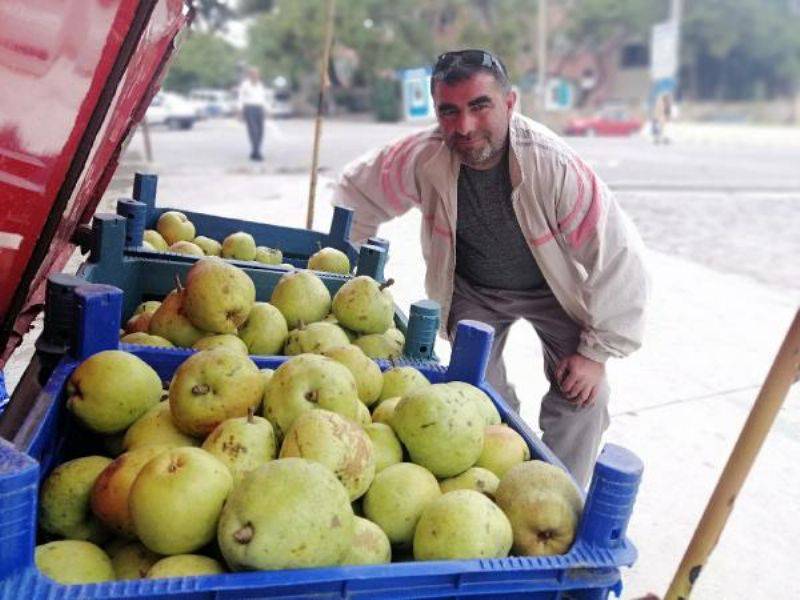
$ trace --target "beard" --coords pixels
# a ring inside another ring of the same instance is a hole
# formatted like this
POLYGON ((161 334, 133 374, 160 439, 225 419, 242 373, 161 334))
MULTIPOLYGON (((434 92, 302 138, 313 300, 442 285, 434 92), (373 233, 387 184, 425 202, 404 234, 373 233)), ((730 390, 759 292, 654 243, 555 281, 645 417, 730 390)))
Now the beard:
POLYGON ((482 137, 485 142, 483 145, 474 148, 464 147, 458 143, 465 139, 458 134, 452 134, 446 141, 448 148, 457 153, 465 165, 472 167, 477 167, 490 162, 503 152, 504 148, 504 144, 495 144, 488 135, 482 137))

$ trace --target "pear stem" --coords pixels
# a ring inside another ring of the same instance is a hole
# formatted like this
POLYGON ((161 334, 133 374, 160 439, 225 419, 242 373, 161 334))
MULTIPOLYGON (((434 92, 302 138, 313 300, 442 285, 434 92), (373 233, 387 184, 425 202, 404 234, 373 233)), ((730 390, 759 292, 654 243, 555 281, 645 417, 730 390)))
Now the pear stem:
POLYGON ((180 277, 178 273, 175 273, 175 278, 176 288, 179 293, 183 291, 183 286, 181 282, 180 277))
POLYGON ((395 283, 395 280, 392 278, 388 278, 384 283, 380 284, 379 288, 380 292, 389 287, 395 283))

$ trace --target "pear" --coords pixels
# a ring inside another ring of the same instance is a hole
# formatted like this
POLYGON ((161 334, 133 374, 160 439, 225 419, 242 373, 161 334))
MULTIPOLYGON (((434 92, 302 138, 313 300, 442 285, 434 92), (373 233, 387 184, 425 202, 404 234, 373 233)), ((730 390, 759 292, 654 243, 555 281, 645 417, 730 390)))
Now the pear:
POLYGON ((379 526, 365 518, 355 516, 354 534, 351 545, 341 561, 341 565, 362 565, 387 564, 391 562, 391 547, 388 537, 379 526))
POLYGON ((277 265, 281 264, 283 257, 281 250, 267 247, 265 246, 256 246, 256 254, 254 260, 263 264, 268 264, 277 265))
POLYGON ((391 424, 403 444, 408 450, 412 460, 428 469, 438 477, 451 477, 464 471, 475 464, 482 451, 484 439, 484 423, 483 418, 473 403, 464 403, 455 391, 445 384, 436 384, 421 388, 402 397, 395 409, 391 424))
POLYGON ((296 457, 308 459, 326 466, 335 474, 347 490, 352 501, 362 496, 367 490, 375 475, 375 460, 373 446, 369 437, 360 426, 337 414, 323 409, 319 409, 305 412, 296 418, 283 441, 280 452, 280 458, 296 457))
POLYGON ((419 371, 413 367, 407 366, 400 366, 389 369, 383 373, 383 384, 379 400, 385 400, 388 398, 400 397, 420 387, 426 387, 431 385, 428 379, 419 371))
POLYGON ((390 426, 383 423, 371 423, 364 426, 364 430, 372 442, 375 456, 375 472, 378 473, 389 466, 402 462, 403 456, 403 452, 401 444, 390 426))
POLYGON ((244 474, 271 460, 275 459, 277 452, 277 441, 272 425, 262 417, 254 416, 251 412, 248 416, 229 419, 222 422, 212 431, 202 444, 202 448, 217 458, 228 467, 234 479, 234 483, 238 483, 244 474))
POLYGON ((146 346, 170 348, 174 348, 174 345, 168 340, 160 336, 142 332, 136 332, 125 335, 120 338, 120 343, 132 344, 146 346))
POLYGON ((149 550, 142 544, 138 542, 130 542, 116 552, 111 558, 116 580, 123 580, 140 579, 146 577, 151 566, 160 560, 162 556, 149 550))
POLYGON ((377 333, 363 335, 357 338, 353 343, 361 349, 366 355, 372 359, 382 359, 387 360, 400 358, 403 352, 404 346, 395 339, 389 336, 385 333, 377 333))
POLYGON ((134 314, 126 323, 124 329, 126 334, 129 334, 139 332, 148 332, 150 322, 153 312, 143 312, 138 314, 134 314))
POLYGON ((270 301, 272 305, 279 309, 285 318, 290 329, 296 329, 301 322, 308 324, 322 320, 329 312, 331 305, 331 298, 330 293, 320 278, 312 272, 307 270, 298 270, 287 273, 280 278, 273 291, 270 301))
POLYGON ((147 579, 153 579, 221 574, 225 573, 225 569, 219 562, 212 558, 206 556, 194 554, 181 554, 163 558, 151 566, 146 575, 147 579))
POLYGON ((192 347, 196 350, 210 350, 218 348, 228 349, 233 352, 237 352, 248 356, 248 348, 244 341, 235 335, 231 334, 217 334, 204 337, 197 341, 192 347))
POLYGON ((135 355, 120 350, 107 350, 93 355, 81 363, 72 374, 67 385, 67 407, 83 425, 95 432, 105 434, 113 434, 124 430, 161 399, 162 382, 155 370, 135 355))
POLYGON ((359 399, 367 406, 371 406, 378 400, 383 384, 383 376, 379 367, 363 353, 361 349, 351 344, 347 344, 325 350, 322 354, 344 365, 355 378, 359 399))
POLYGON ((149 333, 163 338, 180 347, 190 347, 198 340, 208 334, 194 325, 188 318, 184 310, 185 296, 185 289, 172 291, 166 296, 161 305, 155 312, 150 320, 149 333))
POLYGON ((352 375, 346 367, 324 356, 311 354, 301 354, 288 360, 277 368, 266 388, 264 399, 264 415, 275 427, 279 438, 283 437, 294 421, 301 413, 313 409, 320 408, 332 411, 354 421, 358 421, 359 400, 355 381, 352 375))
POLYGON ((457 490, 441 496, 429 504, 421 514, 414 534, 413 545, 414 559, 419 560, 459 560, 485 558, 505 558, 511 549, 513 538, 512 527, 506 515, 487 496, 472 490, 457 490))
POLYGON ((224 349, 200 351, 186 359, 176 370, 169 389, 169 402, 173 420, 178 429, 187 434, 195 436, 206 436, 221 422, 232 417, 246 416, 249 409, 256 409, 261 402, 263 393, 263 378, 257 367, 247 356, 224 349))
POLYGON ((493 472, 481 467, 473 467, 454 477, 442 480, 440 484, 441 493, 447 493, 456 490, 463 489, 467 489, 479 492, 484 494, 491 499, 493 499, 500 480, 493 472))
POLYGON ((43 530, 56 535, 71 539, 101 541, 105 536, 99 522, 90 511, 90 498, 93 485, 100 474, 112 461, 108 458, 100 456, 87 456, 65 462, 54 469, 41 485, 39 503, 39 523, 43 530))
POLYGON ((286 342, 289 333, 286 320, 281 312, 271 304, 263 302, 255 302, 247 319, 239 330, 239 336, 246 344, 250 354, 261 355, 276 355, 280 353, 286 342))
POLYGON ((133 315, 138 315, 144 313, 153 313, 161 306, 161 301, 151 300, 142 302, 134 309, 133 315))
POLYGON ((336 325, 328 322, 320 321, 306 325, 302 325, 298 328, 290 331, 284 351, 287 356, 293 356, 304 353, 321 354, 330 349, 350 345, 348 337, 342 329, 336 325))
POLYGON ((128 451, 148 446, 165 446, 170 448, 188 446, 200 446, 200 441, 195 438, 180 431, 173 421, 168 401, 161 401, 150 409, 135 422, 131 426, 125 433, 122 444, 123 448, 128 451))
POLYGON ((339 322, 334 313, 330 313, 324 317, 323 321, 332 323, 338 325, 347 335, 351 343, 358 337, 357 333, 342 326, 339 322))
POLYGON ((253 236, 245 232, 240 231, 229 235, 223 240, 221 252, 221 257, 245 261, 253 261, 256 257, 256 244, 253 236))
POLYGON ((463 382, 457 381, 447 382, 447 385, 456 390, 461 397, 468 401, 474 402, 482 415, 487 426, 500 424, 501 420, 498 410, 488 395, 480 389, 473 385, 463 382))
POLYGON ((213 456, 200 448, 184 447, 163 452, 146 464, 139 473, 130 489, 129 506, 135 529, 143 544, 154 552, 167 555, 188 553, 197 550, 214 539, 221 510, 233 486, 233 479, 226 466, 213 456))
POLYGON ((345 327, 362 334, 383 333, 393 325, 394 319, 394 304, 391 294, 386 288, 394 282, 390 280, 381 285, 369 276, 357 276, 344 284, 335 294, 332 305, 333 311, 340 323, 345 327))
POLYGON ((357 412, 355 421, 364 428, 372 423, 371 415, 368 407, 360 402, 356 405, 357 407, 357 412))
MULTIPOLYGON (((176 211, 166 211, 158 218, 156 229, 168 246, 180 241, 189 241, 195 238, 195 227, 182 212, 176 211)), ((144 238, 148 241, 152 243, 150 239, 144 238)))
POLYGON ((136 537, 128 505, 129 494, 135 478, 144 466, 152 459, 170 448, 165 446, 147 446, 124 453, 106 466, 96 479, 91 489, 90 504, 93 513, 108 529, 118 535, 131 539, 136 537))
POLYGON ((110 559, 101 548, 89 542, 73 540, 60 540, 36 546, 34 559, 37 569, 48 578, 65 585, 93 583, 112 581, 116 578, 110 559))
POLYGON ((308 261, 308 269, 319 271, 345 274, 349 274, 351 269, 349 258, 344 252, 331 247, 326 247, 321 249, 310 257, 308 261))
POLYGON ((205 255, 212 256, 221 256, 222 245, 217 241, 211 238, 204 236, 198 236, 194 238, 193 243, 202 249, 205 255))
POLYGON ((355 525, 355 519, 347 490, 329 469, 315 462, 299 458, 284 458, 270 462, 247 474, 234 489, 223 509, 218 528, 218 543, 226 561, 232 570, 273 570, 338 565, 352 544, 355 525))
POLYGON ((538 460, 532 460, 513 466, 501 480, 495 495, 496 504, 504 511, 512 526, 514 537, 513 550, 515 554, 534 556, 564 554, 573 542, 582 507, 582 499, 572 480, 562 469, 538 460))
POLYGON ((530 449, 521 435, 506 425, 488 425, 484 432, 484 446, 475 465, 492 471, 500 480, 510 468, 520 463, 530 460, 530 449))
POLYGON ((194 256, 204 256, 205 254, 202 248, 190 241, 178 241, 169 246, 169 251, 173 253, 194 256))
POLYGON ((145 230, 143 236, 143 243, 148 243, 154 250, 162 252, 167 251, 169 246, 159 232, 155 230, 145 230))
POLYGON ((423 467, 412 463, 398 463, 388 467, 377 474, 363 501, 363 508, 366 518, 375 523, 385 532, 393 545, 410 546, 418 520, 425 508, 441 494, 436 477, 423 467))
POLYGON ((206 331, 216 333, 236 333, 238 327, 245 322, 255 301, 255 286, 250 277, 242 270, 217 257, 206 257, 196 262, 189 271, 187 275, 183 307, 186 315, 194 325, 206 331))
POLYGON ((372 421, 375 423, 382 423, 391 426, 392 419, 397 405, 400 401, 402 397, 394 397, 396 398, 391 398, 381 401, 374 409, 372 415, 372 421))

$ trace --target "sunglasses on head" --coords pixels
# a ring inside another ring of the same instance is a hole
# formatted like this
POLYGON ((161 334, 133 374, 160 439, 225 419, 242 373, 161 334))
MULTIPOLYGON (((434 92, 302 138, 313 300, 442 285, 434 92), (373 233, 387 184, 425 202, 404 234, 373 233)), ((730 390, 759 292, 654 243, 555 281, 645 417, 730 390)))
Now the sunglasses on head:
POLYGON ((486 51, 477 49, 467 49, 456 51, 446 52, 438 56, 435 66, 433 70, 433 74, 447 69, 457 62, 472 66, 477 66, 486 68, 490 70, 495 70, 506 76, 506 70, 502 63, 490 53, 486 51))

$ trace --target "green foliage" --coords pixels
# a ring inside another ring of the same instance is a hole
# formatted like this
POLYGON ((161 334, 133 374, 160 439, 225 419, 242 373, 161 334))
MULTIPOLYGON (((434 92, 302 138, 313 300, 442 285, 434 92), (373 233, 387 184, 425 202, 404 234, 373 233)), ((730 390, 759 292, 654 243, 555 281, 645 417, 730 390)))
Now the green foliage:
POLYGON ((228 88, 236 84, 238 79, 237 64, 239 58, 238 51, 230 44, 213 33, 192 32, 179 49, 176 57, 171 65, 164 84, 164 88, 184 92, 197 87, 228 88))

